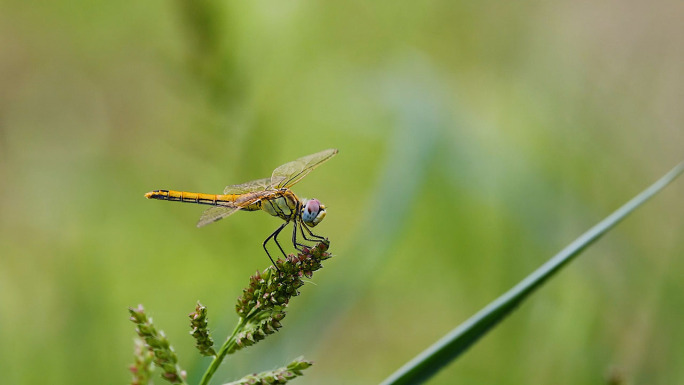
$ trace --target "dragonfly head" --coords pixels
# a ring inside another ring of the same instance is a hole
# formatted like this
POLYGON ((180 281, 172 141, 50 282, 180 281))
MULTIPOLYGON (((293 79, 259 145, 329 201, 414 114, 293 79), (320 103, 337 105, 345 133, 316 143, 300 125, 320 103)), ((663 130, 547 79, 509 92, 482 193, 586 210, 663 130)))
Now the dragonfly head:
POLYGON ((302 221, 309 227, 314 227, 323 220, 326 214, 325 206, 321 202, 316 199, 310 199, 303 202, 301 217, 302 221))

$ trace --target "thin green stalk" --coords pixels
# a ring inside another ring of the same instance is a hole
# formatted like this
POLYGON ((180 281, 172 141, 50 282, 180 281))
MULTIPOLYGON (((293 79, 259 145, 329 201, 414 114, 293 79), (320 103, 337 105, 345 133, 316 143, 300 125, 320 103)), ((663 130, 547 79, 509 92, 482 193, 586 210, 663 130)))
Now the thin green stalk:
POLYGON ((565 265, 616 225, 634 210, 656 194, 684 172, 684 162, 682 162, 655 183, 586 232, 507 292, 498 298, 399 369, 384 381, 381 385, 410 384, 422 383, 459 356, 501 321, 525 299, 565 265))
POLYGON ((240 320, 229 337, 224 343, 210 365, 207 369, 202 378, 199 385, 207 385, 214 374, 231 348, 235 343, 235 338, 239 331, 244 327, 248 320, 240 318, 240 320))

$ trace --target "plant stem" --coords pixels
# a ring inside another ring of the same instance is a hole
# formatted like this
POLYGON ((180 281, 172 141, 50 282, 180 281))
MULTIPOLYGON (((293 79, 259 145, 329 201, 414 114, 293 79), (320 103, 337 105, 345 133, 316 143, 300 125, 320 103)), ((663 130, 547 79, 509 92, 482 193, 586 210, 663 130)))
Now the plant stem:
POLYGON ((235 342, 235 337, 238 333, 246 324, 247 320, 241 318, 231 334, 224 343, 210 365, 207 369, 200 382, 199 385, 207 385, 227 354, 230 349, 235 342))

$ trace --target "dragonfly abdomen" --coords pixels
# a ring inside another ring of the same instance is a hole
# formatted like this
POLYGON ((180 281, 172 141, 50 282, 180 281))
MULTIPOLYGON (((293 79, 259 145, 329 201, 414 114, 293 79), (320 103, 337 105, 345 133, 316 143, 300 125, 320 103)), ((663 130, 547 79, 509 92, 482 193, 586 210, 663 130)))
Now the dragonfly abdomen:
POLYGON ((155 190, 145 194, 145 197, 149 199, 154 199, 172 201, 176 201, 217 206, 232 206, 235 201, 235 195, 223 195, 199 193, 188 192, 172 190, 155 190))

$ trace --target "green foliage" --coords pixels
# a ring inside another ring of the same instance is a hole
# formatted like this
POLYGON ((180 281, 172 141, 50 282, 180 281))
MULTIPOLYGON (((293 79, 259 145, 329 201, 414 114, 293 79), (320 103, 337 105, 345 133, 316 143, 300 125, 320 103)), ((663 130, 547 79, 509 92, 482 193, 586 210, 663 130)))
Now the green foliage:
POLYGON ((296 256, 289 256, 285 261, 279 259, 276 263, 277 269, 271 266, 262 275, 258 272, 250 278, 250 283, 237 300, 236 311, 244 324, 236 336, 235 343, 229 348, 228 353, 232 353, 237 350, 253 344, 278 330, 281 326, 280 322, 285 316, 285 309, 288 305, 290 298, 299 294, 298 289, 305 284, 301 277, 311 278, 314 272, 322 267, 321 262, 331 257, 327 252, 328 242, 323 242, 310 249, 305 248, 303 253, 296 256))
POLYGON ((189 314, 192 329, 190 333, 196 340, 196 346, 200 353, 205 356, 212 356, 216 354, 213 348, 214 343, 209 333, 208 326, 207 309, 198 301, 195 312, 189 314))
POLYGON ((298 358, 285 367, 270 371, 262 372, 258 374, 248 375, 237 381, 226 384, 224 385, 276 385, 285 384, 290 380, 302 375, 302 371, 314 364, 310 361, 303 360, 302 358, 298 358))
POLYGON ((298 289, 305 284, 301 277, 311 278, 314 272, 322 267, 321 261, 331 258, 331 254, 327 253, 329 243, 327 240, 309 248, 304 247, 297 256, 291 255, 284 260, 278 259, 275 266, 270 266, 262 273, 258 272, 250 278, 249 286, 243 290, 243 295, 237 299, 236 312, 240 318, 233 332, 224 343, 200 381, 200 385, 207 385, 227 354, 231 354, 242 348, 252 345, 262 340, 268 335, 277 331, 281 326, 280 322, 285 316, 285 309, 288 305, 291 298, 299 294, 298 289))
MULTIPOLYGON (((207 385, 227 355, 245 347, 253 345, 279 329, 287 307, 291 298, 299 294, 298 289, 304 285, 303 277, 311 278, 314 272, 322 268, 321 262, 333 256, 326 251, 330 243, 326 240, 310 248, 304 247, 298 255, 290 255, 284 260, 278 259, 275 266, 270 266, 262 273, 258 272, 250 278, 249 285, 238 299, 236 309, 239 319, 235 329, 217 353, 213 348, 213 341, 208 328, 207 308, 198 302, 195 311, 189 315, 192 329, 190 333, 195 339, 197 348, 201 355, 215 357, 200 381, 200 385, 207 385)), ((186 373, 179 368, 177 356, 163 332, 157 330, 145 313, 143 308, 140 304, 137 309, 130 308, 131 320, 137 325, 136 330, 144 343, 144 348, 136 345, 135 364, 130 368, 134 375, 132 385, 147 385, 152 368, 147 351, 154 357, 154 363, 163 370, 162 377, 172 383, 185 384, 186 373)), ((309 361, 298 358, 285 367, 273 371, 247 376, 232 384, 284 384, 294 378, 302 375, 302 371, 313 364, 309 361)))
MULTIPOLYGON (((185 384, 186 373, 178 366, 178 359, 176 354, 170 344, 163 331, 158 331, 154 325, 151 318, 148 318, 141 304, 136 308, 129 308, 130 318, 136 325, 136 331, 145 344, 145 346, 152 354, 154 358, 154 362, 162 371, 162 377, 173 384, 185 384)), ((145 356, 141 356, 141 353, 136 353, 136 367, 138 362, 145 362, 145 356)), ((138 382, 140 379, 134 378, 133 383, 138 382)), ((146 368, 143 373, 148 371, 146 368)))
POLYGON ((135 345, 134 358, 135 360, 133 365, 129 368, 133 375, 131 385, 148 385, 151 381, 151 374, 153 367, 154 353, 149 349, 147 347, 145 343, 142 339, 137 339, 134 341, 135 345))
POLYGON ((398 370, 381 384, 386 385, 414 384, 421 383, 434 375, 439 370, 461 355, 472 345, 485 335, 523 302, 531 294, 579 254, 619 223, 628 215, 660 191, 684 172, 684 161, 656 182, 582 235, 539 268, 507 292, 445 336, 398 370))

